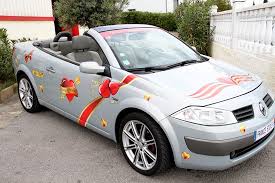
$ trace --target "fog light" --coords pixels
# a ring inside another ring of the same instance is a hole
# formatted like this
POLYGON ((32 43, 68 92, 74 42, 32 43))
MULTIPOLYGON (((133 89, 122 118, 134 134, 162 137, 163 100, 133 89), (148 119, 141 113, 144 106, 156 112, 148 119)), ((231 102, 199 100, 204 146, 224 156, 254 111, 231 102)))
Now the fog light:
POLYGON ((182 152, 182 158, 186 160, 189 159, 190 159, 191 155, 190 154, 186 152, 182 152))

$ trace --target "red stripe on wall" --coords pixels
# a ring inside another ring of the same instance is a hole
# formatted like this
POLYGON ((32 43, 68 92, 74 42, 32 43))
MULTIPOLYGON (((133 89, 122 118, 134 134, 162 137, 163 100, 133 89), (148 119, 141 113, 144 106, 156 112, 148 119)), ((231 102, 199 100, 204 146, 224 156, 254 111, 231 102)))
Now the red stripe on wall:
POLYGON ((53 21, 56 19, 53 17, 47 17, 31 16, 6 16, 0 15, 0 21, 53 21))

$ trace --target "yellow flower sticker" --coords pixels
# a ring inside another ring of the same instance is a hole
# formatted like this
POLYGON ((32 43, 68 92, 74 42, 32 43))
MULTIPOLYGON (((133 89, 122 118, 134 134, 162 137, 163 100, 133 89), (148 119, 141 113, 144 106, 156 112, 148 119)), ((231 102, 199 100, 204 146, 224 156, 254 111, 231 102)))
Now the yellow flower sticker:
POLYGON ((39 85, 39 90, 42 94, 44 91, 44 86, 43 85, 39 85))
POLYGON ((32 70, 32 74, 35 76, 39 78, 43 78, 44 77, 44 73, 37 70, 32 70))
POLYGON ((75 84, 78 85, 80 84, 80 77, 78 75, 75 79, 75 84))
POLYGON ((103 128, 107 127, 107 122, 103 117, 101 120, 101 125, 103 128))

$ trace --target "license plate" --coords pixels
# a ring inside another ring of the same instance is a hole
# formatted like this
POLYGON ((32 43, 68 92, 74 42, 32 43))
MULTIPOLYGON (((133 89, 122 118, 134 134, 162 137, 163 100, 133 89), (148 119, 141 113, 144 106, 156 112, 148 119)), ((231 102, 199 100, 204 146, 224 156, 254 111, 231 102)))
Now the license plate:
POLYGON ((255 142, 263 138, 268 134, 274 129, 274 123, 272 120, 272 122, 262 128, 255 131, 254 132, 254 140, 255 142))

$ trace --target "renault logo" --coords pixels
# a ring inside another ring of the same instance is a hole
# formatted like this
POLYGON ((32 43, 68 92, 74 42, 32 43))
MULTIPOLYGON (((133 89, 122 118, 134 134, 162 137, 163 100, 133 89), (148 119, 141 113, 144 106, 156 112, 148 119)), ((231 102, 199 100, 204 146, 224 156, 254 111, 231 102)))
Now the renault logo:
POLYGON ((263 103, 261 102, 259 102, 259 109, 263 115, 264 116, 266 116, 267 112, 265 107, 263 103))

